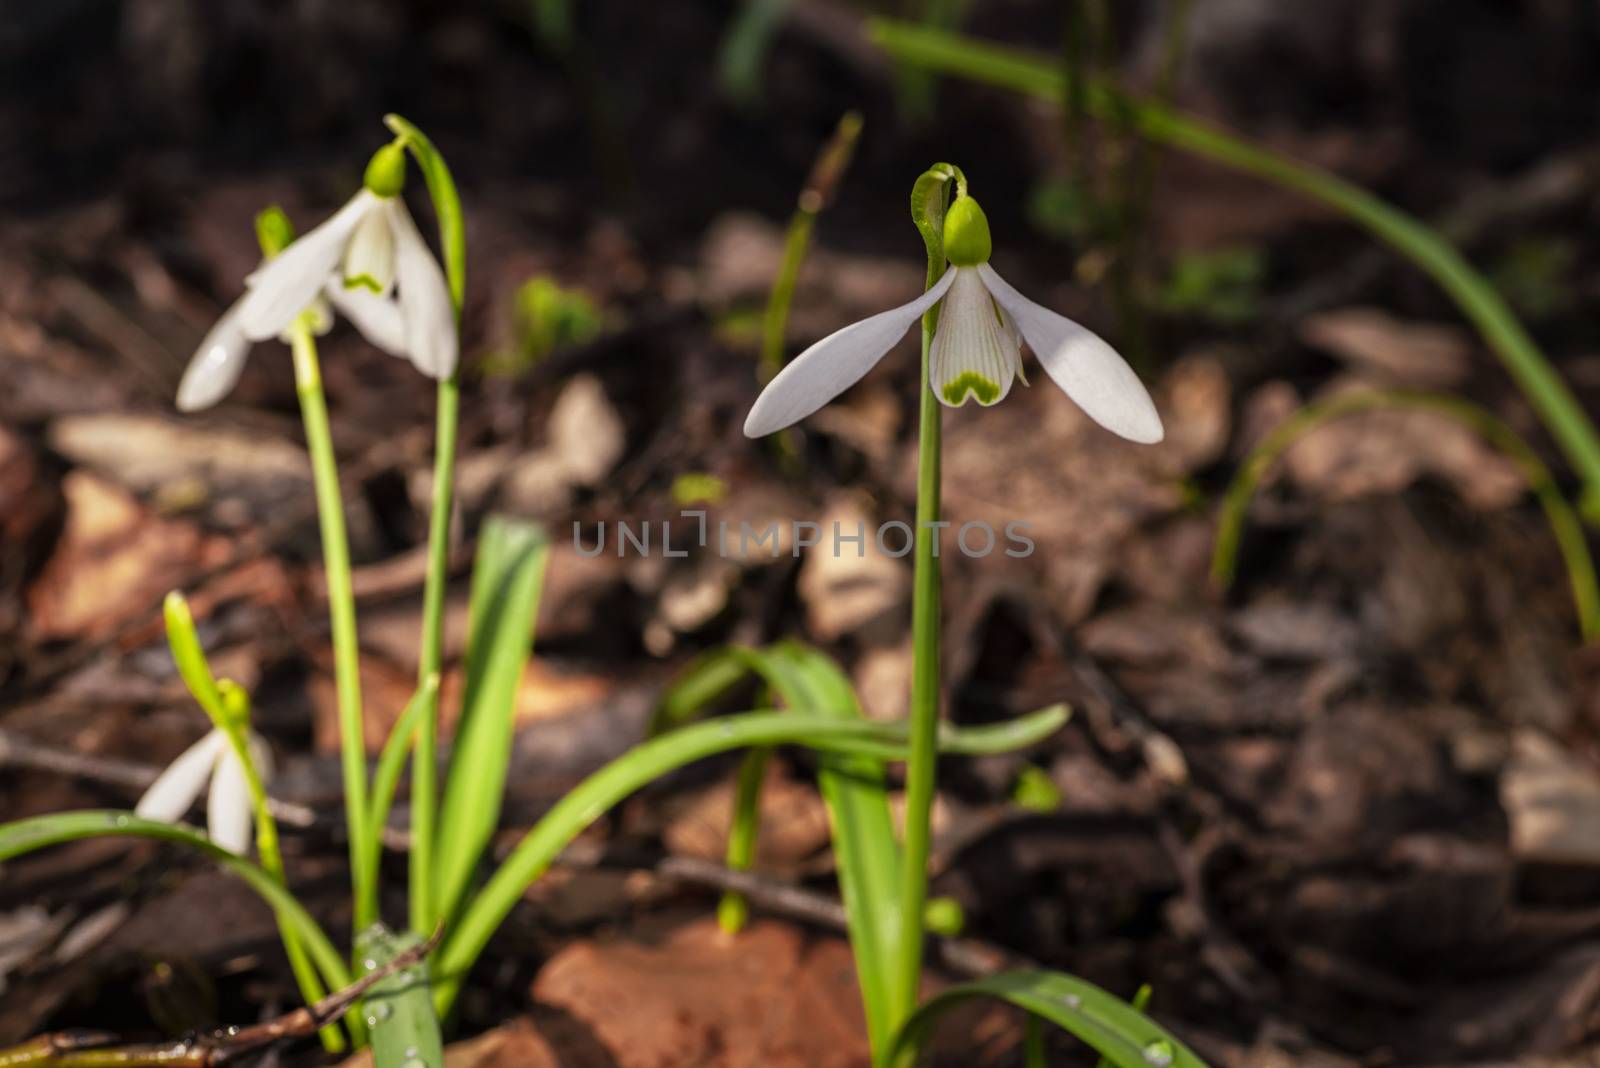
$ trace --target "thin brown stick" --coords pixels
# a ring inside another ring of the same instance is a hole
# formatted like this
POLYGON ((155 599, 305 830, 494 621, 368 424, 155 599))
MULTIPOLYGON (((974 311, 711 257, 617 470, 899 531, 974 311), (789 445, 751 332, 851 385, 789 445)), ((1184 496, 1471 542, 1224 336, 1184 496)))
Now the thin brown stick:
POLYGON ((112 1045, 116 1037, 102 1032, 60 1032, 36 1037, 23 1044, 0 1051, 0 1068, 211 1068, 268 1045, 285 1040, 312 1036, 320 1029, 340 1017, 375 984, 390 975, 421 962, 438 945, 443 933, 442 927, 425 942, 409 948, 354 983, 312 1004, 251 1027, 231 1028, 159 1043, 112 1045))

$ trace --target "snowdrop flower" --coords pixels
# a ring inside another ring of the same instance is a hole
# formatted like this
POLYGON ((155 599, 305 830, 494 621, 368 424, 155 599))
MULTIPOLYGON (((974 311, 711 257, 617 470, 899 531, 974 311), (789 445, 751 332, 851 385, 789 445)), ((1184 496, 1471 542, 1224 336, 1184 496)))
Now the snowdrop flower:
MULTIPOLYGON (((207 804, 207 834, 215 844, 239 856, 249 853, 255 816, 246 772, 225 732, 214 728, 172 762, 148 789, 134 810, 141 817, 174 824, 181 821, 210 780, 207 804)), ((251 759, 264 781, 271 776, 271 758, 264 742, 252 732, 247 735, 251 759)))
POLYGON ((1022 296, 989 265, 991 238, 985 215, 972 197, 959 194, 945 215, 944 246, 950 266, 938 282, 917 300, 845 327, 808 348, 769 383, 749 413, 743 430, 750 438, 772 433, 807 417, 861 379, 928 310, 943 299, 929 357, 931 385, 942 404, 958 408, 970 398, 987 407, 1005 398, 1015 378, 1023 378, 1020 347, 1025 340, 1050 376, 1096 423, 1127 439, 1142 443, 1160 442, 1164 431, 1151 399, 1135 373, 1111 347, 1087 329, 1022 296))
MULTIPOLYGON (((363 188, 329 219, 284 247, 246 279, 246 293, 228 309, 202 341, 181 382, 177 402, 181 410, 196 410, 216 403, 236 386, 252 342, 283 336, 302 312, 326 300, 372 343, 390 354, 408 358, 418 369, 435 378, 447 378, 454 372, 459 354, 454 311, 444 275, 419 232, 400 195, 405 176, 405 150, 393 142, 378 150, 367 167, 363 188)), ((319 327, 325 330, 332 320, 319 315, 319 327)))

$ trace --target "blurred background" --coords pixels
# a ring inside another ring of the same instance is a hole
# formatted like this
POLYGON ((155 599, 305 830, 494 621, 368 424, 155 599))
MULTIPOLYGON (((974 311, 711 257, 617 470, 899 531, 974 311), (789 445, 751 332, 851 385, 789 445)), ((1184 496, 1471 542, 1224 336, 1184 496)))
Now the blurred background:
MULTIPOLYGON (((469 238, 458 568, 447 652, 460 654, 473 536, 491 511, 545 520, 556 543, 519 717, 509 822, 523 827, 580 777, 637 741, 661 686, 703 649, 795 634, 840 656, 874 717, 902 716, 909 678, 909 562, 872 551, 750 557, 579 554, 571 532, 707 509, 712 523, 909 521, 915 492, 915 341, 791 435, 751 443, 739 428, 774 359, 921 291, 924 253, 906 207, 913 180, 937 160, 961 165, 993 224, 996 268, 1028 296, 1088 324, 1126 354, 1157 396, 1168 440, 1140 449, 1094 428, 1036 366, 1000 408, 945 413, 945 511, 952 522, 1029 522, 1033 556, 946 560, 947 714, 976 725, 1069 700, 1070 726, 1028 753, 948 762, 942 773, 934 891, 961 902, 970 942, 935 959, 930 984, 1016 957, 1075 972, 1125 996, 1150 983, 1153 1012, 1217 1065, 1591 1063, 1600 1033, 1600 754, 1596 667, 1538 488, 1576 499, 1580 485, 1490 346, 1431 277, 1315 198, 1141 139, 1135 111, 1071 105, 1098 78, 1361 185, 1439 230, 1493 286, 1591 413, 1600 401, 1599 262, 1591 242, 1600 191, 1600 7, 1580 0, 974 0, 413 1, 11 0, 0 28, 0 818, 126 803, 204 728, 161 643, 160 595, 190 590, 219 670, 248 685, 279 764, 278 795, 325 811, 338 795, 333 687, 310 482, 286 347, 262 343, 228 401, 194 417, 171 407, 185 363, 259 258, 252 216, 275 202, 304 230, 349 197, 393 110, 427 131, 456 172, 469 238), (1309 404, 1376 389, 1472 401, 1529 444, 1535 464, 1444 412, 1406 408, 1349 413, 1305 433, 1263 472, 1227 589, 1211 573, 1225 491, 1252 451, 1309 404), (941 27, 1022 49, 1065 77, 1069 106, 908 67, 873 42, 873 16, 941 27), (812 231, 786 320, 766 315, 799 204, 812 231)), ((847 950, 826 921, 759 901, 736 968, 708 926, 715 891, 662 865, 723 856, 733 764, 675 775, 624 806, 533 892, 496 941, 462 1005, 461 1034, 517 1025, 516 1063, 858 1065, 866 1056, 847 950), (769 990, 756 1020, 727 993, 769 990)), ((262 1018, 294 999, 268 912, 220 873, 152 847, 89 842, 0 870, 0 1043, 74 1025, 150 1035, 262 1018)), ((338 326, 322 358, 353 530, 370 741, 382 740, 414 678, 432 443, 433 384, 338 326)), ((834 892, 825 818, 804 756, 773 765, 757 870, 823 899, 834 892)), ((341 918, 342 847, 318 824, 286 843, 307 900, 341 918)), ((947 1064, 1020 1064, 1018 1022, 983 1013, 940 1040, 947 1064)), ((431 241, 432 209, 413 180, 408 200, 431 241)))

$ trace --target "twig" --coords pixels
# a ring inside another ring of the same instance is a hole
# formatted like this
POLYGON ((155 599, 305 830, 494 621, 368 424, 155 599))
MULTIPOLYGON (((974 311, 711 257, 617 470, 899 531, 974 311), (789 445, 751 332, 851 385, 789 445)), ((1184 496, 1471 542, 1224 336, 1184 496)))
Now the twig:
POLYGON ((114 1036, 99 1032, 63 1032, 40 1036, 20 1045, 0 1051, 0 1068, 206 1068, 220 1064, 279 1041, 310 1036, 340 1017, 378 981, 424 960, 441 939, 443 927, 425 942, 409 948, 355 982, 313 1004, 250 1027, 225 1029, 166 1042, 113 1046, 114 1036))

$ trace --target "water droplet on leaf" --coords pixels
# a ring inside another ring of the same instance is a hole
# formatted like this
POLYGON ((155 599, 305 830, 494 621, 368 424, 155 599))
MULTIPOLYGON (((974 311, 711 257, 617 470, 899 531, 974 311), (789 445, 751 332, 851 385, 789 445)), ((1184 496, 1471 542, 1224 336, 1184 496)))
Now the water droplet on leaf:
POLYGON ((1166 1068, 1174 1061, 1174 1049, 1172 1043, 1164 1039, 1155 1039, 1145 1045, 1142 1052, 1144 1060, 1155 1068, 1166 1068))

